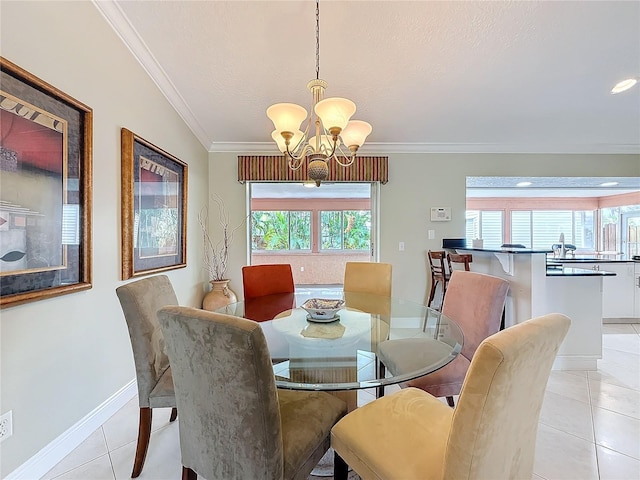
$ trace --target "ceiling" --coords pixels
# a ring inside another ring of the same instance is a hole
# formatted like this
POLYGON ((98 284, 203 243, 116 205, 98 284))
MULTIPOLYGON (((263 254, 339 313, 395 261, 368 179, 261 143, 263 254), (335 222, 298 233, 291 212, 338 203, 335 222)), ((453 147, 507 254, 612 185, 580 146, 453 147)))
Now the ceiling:
POLYGON ((466 177, 466 194, 468 198, 489 197, 595 197, 601 197, 640 192, 640 177, 510 177, 482 176, 482 177, 466 177), (527 182, 531 185, 516 186, 522 182, 527 182))
MULTIPOLYGON (((640 86, 615 96, 608 92, 621 79, 640 75, 640 1, 355 1, 321 0, 320 5, 320 77, 329 83, 326 96, 344 96, 354 101, 358 108, 354 118, 368 121, 374 126, 363 153, 428 152, 590 153, 640 153, 640 86)), ((273 126, 264 111, 273 103, 294 102, 310 110, 311 96, 305 85, 315 76, 315 5, 314 1, 146 1, 93 1, 147 71, 208 151, 277 151, 270 137, 273 126)))

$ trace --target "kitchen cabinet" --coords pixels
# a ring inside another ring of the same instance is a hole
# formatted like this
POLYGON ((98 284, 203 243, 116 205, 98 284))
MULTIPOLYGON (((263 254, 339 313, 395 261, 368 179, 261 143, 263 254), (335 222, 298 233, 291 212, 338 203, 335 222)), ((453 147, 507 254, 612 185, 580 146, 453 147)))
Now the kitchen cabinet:
POLYGON ((634 262, 601 262, 587 263, 563 262, 564 266, 569 267, 608 271, 617 274, 614 276, 608 276, 603 278, 603 288, 602 315, 603 319, 627 319, 640 317, 640 309, 638 303, 640 300, 640 289, 637 285, 640 274, 634 262))
POLYGON ((635 317, 640 319, 640 262, 635 262, 634 284, 635 288, 634 287, 635 295, 635 317))

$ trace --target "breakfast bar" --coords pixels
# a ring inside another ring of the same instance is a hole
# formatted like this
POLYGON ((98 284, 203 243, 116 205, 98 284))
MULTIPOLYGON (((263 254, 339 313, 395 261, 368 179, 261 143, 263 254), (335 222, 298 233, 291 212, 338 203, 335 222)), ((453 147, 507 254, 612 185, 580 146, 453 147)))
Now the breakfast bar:
POLYGON ((597 360, 602 357, 602 285, 603 277, 616 274, 602 270, 591 270, 561 266, 557 268, 547 268, 547 256, 552 250, 543 250, 520 248, 457 248, 457 253, 471 253, 473 257, 473 270, 505 279, 511 284, 505 308, 505 328, 548 313, 562 313, 572 318, 572 325, 560 349, 554 365, 554 369, 573 370, 597 370, 597 360))

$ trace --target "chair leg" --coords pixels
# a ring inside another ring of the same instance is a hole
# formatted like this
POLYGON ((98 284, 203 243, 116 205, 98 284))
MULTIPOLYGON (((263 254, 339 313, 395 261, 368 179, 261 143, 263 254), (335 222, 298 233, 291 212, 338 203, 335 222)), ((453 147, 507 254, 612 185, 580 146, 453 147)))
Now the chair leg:
POLYGON ((139 425, 137 445, 133 469, 131 476, 131 478, 135 478, 139 476, 143 468, 148 448, 151 430, 152 414, 152 409, 148 407, 140 408, 139 417, 139 425))
POLYGON ((340 457, 338 453, 334 451, 334 480, 347 480, 348 476, 348 466, 346 462, 340 457))
POLYGON ((437 282, 436 281, 432 279, 431 288, 429 296, 429 298, 427 306, 430 307, 433 301, 435 295, 436 287, 437 282))
POLYGON ((191 469, 187 467, 183 466, 182 471, 182 480, 197 480, 197 473, 191 469))
MULTIPOLYGON (((385 377, 386 369, 386 368, 383 362, 378 359, 376 359, 376 361, 378 365, 378 375, 381 379, 385 377)), ((384 396, 384 386, 379 386, 381 387, 377 387, 377 393, 376 398, 380 398, 384 396)))
POLYGON ((448 282, 446 279, 442 281, 442 298, 440 310, 441 312, 444 305, 444 300, 446 292, 447 286, 448 286, 448 282))
POLYGON ((446 396, 447 402, 450 407, 454 407, 455 406, 453 396, 446 396))
POLYGON ((172 422, 176 420, 177 416, 177 408, 175 407, 173 407, 171 413, 169 421, 172 422))

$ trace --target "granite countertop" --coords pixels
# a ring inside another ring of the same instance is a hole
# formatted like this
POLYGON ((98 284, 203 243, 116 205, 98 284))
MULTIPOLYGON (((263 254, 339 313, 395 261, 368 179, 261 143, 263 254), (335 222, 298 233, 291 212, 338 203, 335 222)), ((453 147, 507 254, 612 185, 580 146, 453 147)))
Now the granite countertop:
POLYGON ((585 276, 615 276, 617 273, 598 270, 587 269, 579 268, 566 267, 558 266, 548 266, 546 272, 546 276, 551 277, 585 276))
POLYGON ((548 256, 547 260, 547 264, 576 263, 606 263, 629 262, 640 262, 640 258, 639 260, 634 259, 622 254, 603 254, 601 255, 580 255, 570 256, 566 258, 555 258, 552 256, 548 256))
POLYGON ((483 248, 461 247, 456 247, 455 250, 475 251, 480 252, 499 253, 522 254, 536 254, 543 253, 548 254, 552 253, 552 249, 539 249, 517 248, 483 248))

